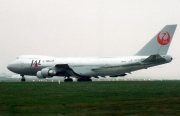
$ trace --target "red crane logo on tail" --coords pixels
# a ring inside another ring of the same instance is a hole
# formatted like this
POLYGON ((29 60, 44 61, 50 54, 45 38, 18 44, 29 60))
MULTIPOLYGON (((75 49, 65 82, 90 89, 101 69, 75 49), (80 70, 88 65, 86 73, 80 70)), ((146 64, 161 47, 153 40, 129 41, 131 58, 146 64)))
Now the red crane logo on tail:
POLYGON ((169 33, 167 32, 160 32, 157 36, 157 40, 160 45, 167 45, 169 43, 171 38, 169 33))

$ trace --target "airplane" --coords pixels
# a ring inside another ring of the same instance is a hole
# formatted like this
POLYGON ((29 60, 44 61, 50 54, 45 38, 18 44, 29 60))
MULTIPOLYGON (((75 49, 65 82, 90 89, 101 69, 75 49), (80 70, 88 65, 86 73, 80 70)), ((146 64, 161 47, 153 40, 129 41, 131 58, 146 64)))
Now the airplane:
POLYGON ((76 77, 78 82, 87 81, 92 81, 91 77, 93 77, 98 78, 99 76, 103 77, 108 76, 113 77, 124 76, 131 72, 159 65, 165 64, 171 62, 173 58, 169 55, 167 55, 167 52, 169 48, 171 42, 177 25, 167 25, 159 32, 141 49, 136 54, 132 56, 120 57, 105 57, 107 58, 98 57, 94 58, 84 57, 85 58, 77 57, 60 58, 48 56, 34 55, 23 55, 18 57, 6 67, 13 72, 21 75, 21 82, 26 82, 25 75, 36 76, 41 79, 50 78, 54 76, 63 76, 65 82, 71 82, 74 80, 70 77, 76 77))

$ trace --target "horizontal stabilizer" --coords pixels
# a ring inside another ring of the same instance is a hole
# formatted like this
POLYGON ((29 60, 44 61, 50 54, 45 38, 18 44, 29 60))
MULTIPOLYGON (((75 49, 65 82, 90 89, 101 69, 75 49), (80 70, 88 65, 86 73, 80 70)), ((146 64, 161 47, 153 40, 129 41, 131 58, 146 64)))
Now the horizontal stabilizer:
POLYGON ((152 55, 148 57, 148 58, 141 62, 148 63, 157 63, 166 62, 166 61, 163 57, 158 54, 156 55, 152 55))

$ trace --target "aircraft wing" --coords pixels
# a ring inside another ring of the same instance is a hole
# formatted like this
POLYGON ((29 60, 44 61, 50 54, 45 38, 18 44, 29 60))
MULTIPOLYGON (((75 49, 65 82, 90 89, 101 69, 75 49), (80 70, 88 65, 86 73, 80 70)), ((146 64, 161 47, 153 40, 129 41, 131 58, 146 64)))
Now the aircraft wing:
POLYGON ((49 68, 50 69, 55 70, 57 73, 57 75, 63 76, 61 75, 66 76, 73 76, 77 78, 81 75, 77 74, 75 71, 74 72, 72 68, 70 68, 68 64, 58 64, 54 66, 49 68))

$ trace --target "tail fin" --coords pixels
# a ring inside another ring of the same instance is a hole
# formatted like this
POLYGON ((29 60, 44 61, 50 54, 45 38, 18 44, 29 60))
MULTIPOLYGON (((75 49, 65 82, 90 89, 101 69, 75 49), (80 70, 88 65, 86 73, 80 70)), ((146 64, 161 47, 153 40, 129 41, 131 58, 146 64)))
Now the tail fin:
POLYGON ((163 29, 152 38, 137 54, 134 55, 141 56, 146 56, 158 54, 161 55, 166 55, 169 47, 171 43, 175 30, 177 25, 166 25, 163 29))

